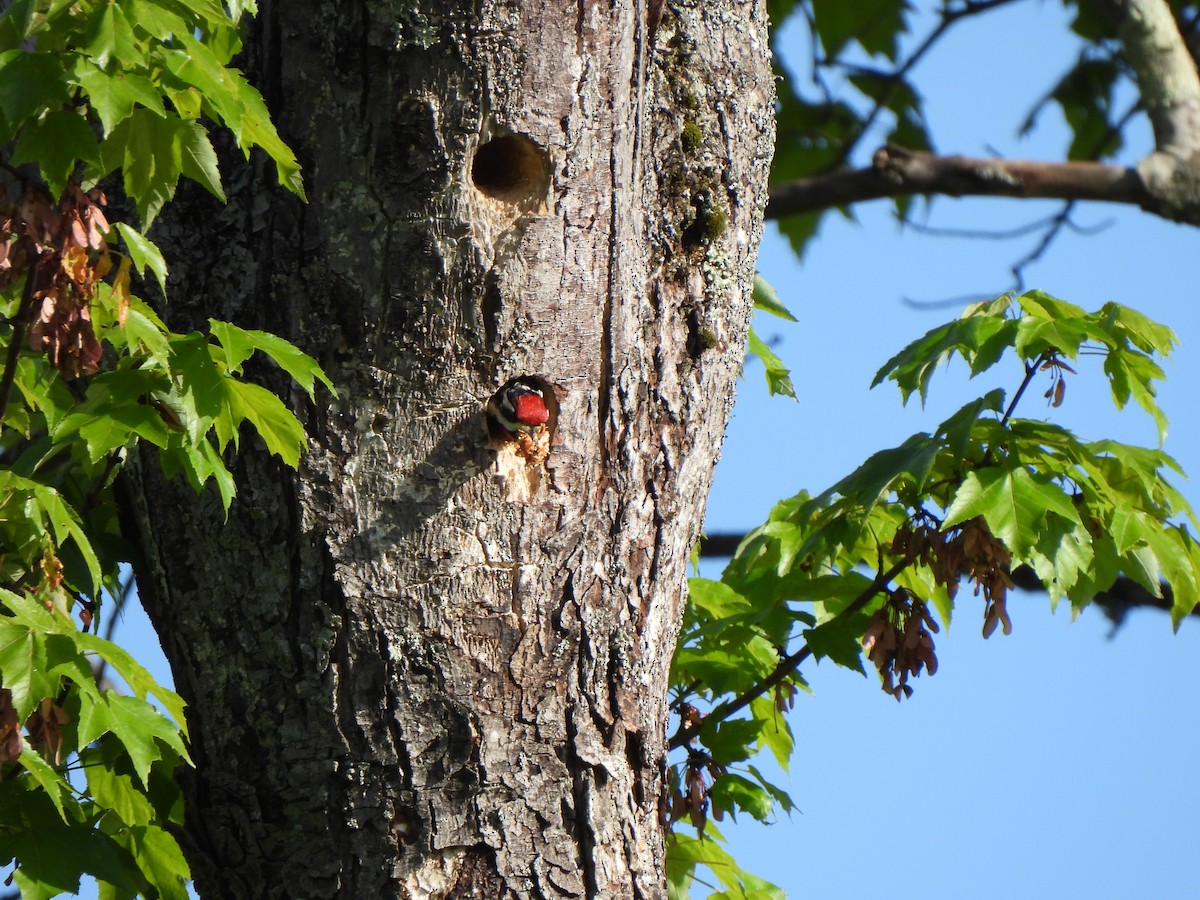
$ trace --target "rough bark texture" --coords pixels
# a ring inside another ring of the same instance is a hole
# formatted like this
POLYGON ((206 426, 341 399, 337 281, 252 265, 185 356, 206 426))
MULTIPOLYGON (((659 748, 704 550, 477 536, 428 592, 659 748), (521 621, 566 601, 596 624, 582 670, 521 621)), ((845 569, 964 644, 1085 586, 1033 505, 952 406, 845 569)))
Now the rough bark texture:
POLYGON ((532 0, 359 4, 294 0, 265 4, 248 42, 249 59, 282 131, 304 163, 309 206, 284 198, 260 166, 237 171, 225 210, 193 198, 156 232, 174 263, 170 311, 180 328, 213 314, 286 335, 317 356, 337 383, 340 398, 303 410, 312 445, 297 478, 245 442, 237 464, 239 495, 226 525, 211 493, 197 500, 144 465, 130 476, 143 559, 138 580, 189 708, 196 772, 187 781, 189 854, 202 897, 662 897, 666 678, 684 598, 684 578, 740 366, 773 136, 772 93, 762 0, 682 0, 675 4, 532 0), (538 374, 561 388, 552 453, 543 467, 488 449, 482 405, 510 376, 538 374))
POLYGON ((1200 224, 1200 74, 1166 0, 1108 0, 1115 17, 1126 60, 1133 71, 1144 107, 1153 127, 1156 150, 1138 162, 1137 173, 1156 202, 1145 208, 1164 217, 1191 224, 1200 224))

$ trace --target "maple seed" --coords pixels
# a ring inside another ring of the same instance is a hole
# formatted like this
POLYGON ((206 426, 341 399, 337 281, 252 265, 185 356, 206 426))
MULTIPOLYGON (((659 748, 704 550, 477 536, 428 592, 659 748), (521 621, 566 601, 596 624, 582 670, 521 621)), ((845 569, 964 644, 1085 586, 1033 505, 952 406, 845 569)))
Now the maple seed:
POLYGON ((884 605, 873 614, 863 638, 863 646, 868 658, 879 670, 882 689, 898 701, 912 696, 913 688, 907 683, 910 676, 919 676, 923 670, 933 676, 939 667, 930 631, 937 633, 938 627, 923 601, 912 597, 906 589, 896 589, 890 593, 884 605))

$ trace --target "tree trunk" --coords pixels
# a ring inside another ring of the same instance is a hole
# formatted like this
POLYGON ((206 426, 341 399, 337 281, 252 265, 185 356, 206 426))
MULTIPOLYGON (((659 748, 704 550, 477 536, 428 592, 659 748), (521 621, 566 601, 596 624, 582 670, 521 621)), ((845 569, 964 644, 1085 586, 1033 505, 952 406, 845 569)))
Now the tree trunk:
POLYGON ((740 368, 773 139, 773 92, 762 0, 681 0, 660 11, 659 3, 522 0, 358 4, 266 1, 247 41, 247 60, 285 137, 303 161, 309 205, 293 203, 260 164, 228 169, 229 207, 186 196, 155 231, 173 265, 169 311, 178 329, 213 315, 285 335, 319 358, 340 394, 307 409, 293 396, 311 441, 297 476, 245 439, 236 467, 239 493, 226 524, 212 489, 198 498, 141 464, 129 476, 141 559, 138 582, 186 701, 196 770, 186 780, 188 853, 202 897, 664 897, 665 690, 685 595, 685 575, 740 368), (488 443, 483 404, 509 377, 533 374, 558 388, 551 451, 544 464, 488 443))

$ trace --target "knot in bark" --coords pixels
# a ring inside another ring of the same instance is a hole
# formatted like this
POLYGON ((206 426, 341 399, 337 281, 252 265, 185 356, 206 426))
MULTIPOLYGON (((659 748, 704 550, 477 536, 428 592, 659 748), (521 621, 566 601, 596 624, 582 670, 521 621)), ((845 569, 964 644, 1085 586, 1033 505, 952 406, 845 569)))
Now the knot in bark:
POLYGON ((1145 208, 1169 220, 1200 226, 1200 152, 1193 152, 1185 157, 1159 151, 1150 154, 1138 163, 1136 169, 1150 198, 1145 208))

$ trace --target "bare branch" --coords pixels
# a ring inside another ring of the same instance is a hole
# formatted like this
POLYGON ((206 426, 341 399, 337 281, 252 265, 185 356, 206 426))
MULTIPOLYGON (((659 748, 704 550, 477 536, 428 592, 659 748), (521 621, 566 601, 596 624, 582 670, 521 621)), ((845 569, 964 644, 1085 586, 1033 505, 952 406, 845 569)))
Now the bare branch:
MULTIPOLYGON (((1135 171, 1126 167, 1093 162, 1071 162, 1061 163, 948 156, 890 146, 877 150, 870 167, 805 178, 773 186, 766 214, 773 219, 876 199, 911 195, 998 196, 1068 200, 1093 200, 1131 204, 1146 207, 1155 203, 1135 171)), ((1200 223, 1200 209, 1191 211, 1200 223)))
POLYGON ((1055 199, 1070 202, 1086 200, 1131 204, 1169 220, 1200 226, 1200 167, 1192 164, 1193 157, 1200 161, 1200 74, 1166 0, 1108 0, 1116 18, 1126 58, 1136 78, 1142 99, 1134 108, 1146 111, 1153 127, 1157 149, 1132 168, 1086 161, 1054 162, 947 156, 889 146, 876 151, 870 167, 828 172, 773 186, 766 217, 776 219, 876 199, 918 195, 989 196, 1055 199))
POLYGON ((1038 243, 1031 251, 1013 265, 1011 269, 1017 290, 1024 290, 1024 269, 1036 262, 1045 254, 1061 232, 1067 226, 1076 201, 1067 201, 1043 234, 1038 243))
POLYGON ((1061 211, 1053 215, 1043 217, 1009 229, 998 229, 938 227, 911 220, 904 220, 904 226, 920 234, 935 237, 975 240, 1004 241, 1013 240, 1037 233, 1043 233, 1052 228, 1065 227, 1078 234, 1087 235, 1099 234, 1113 225, 1113 219, 1107 219, 1095 225, 1085 226, 1064 218, 1061 211))
POLYGON ((1133 71, 1141 97, 1141 105, 1147 113, 1154 131, 1156 150, 1138 163, 1137 171, 1146 189, 1156 200, 1144 208, 1164 217, 1193 224, 1200 224, 1200 176, 1194 162, 1200 159, 1200 74, 1166 0, 1109 0, 1108 4, 1114 13, 1126 60, 1133 71))

